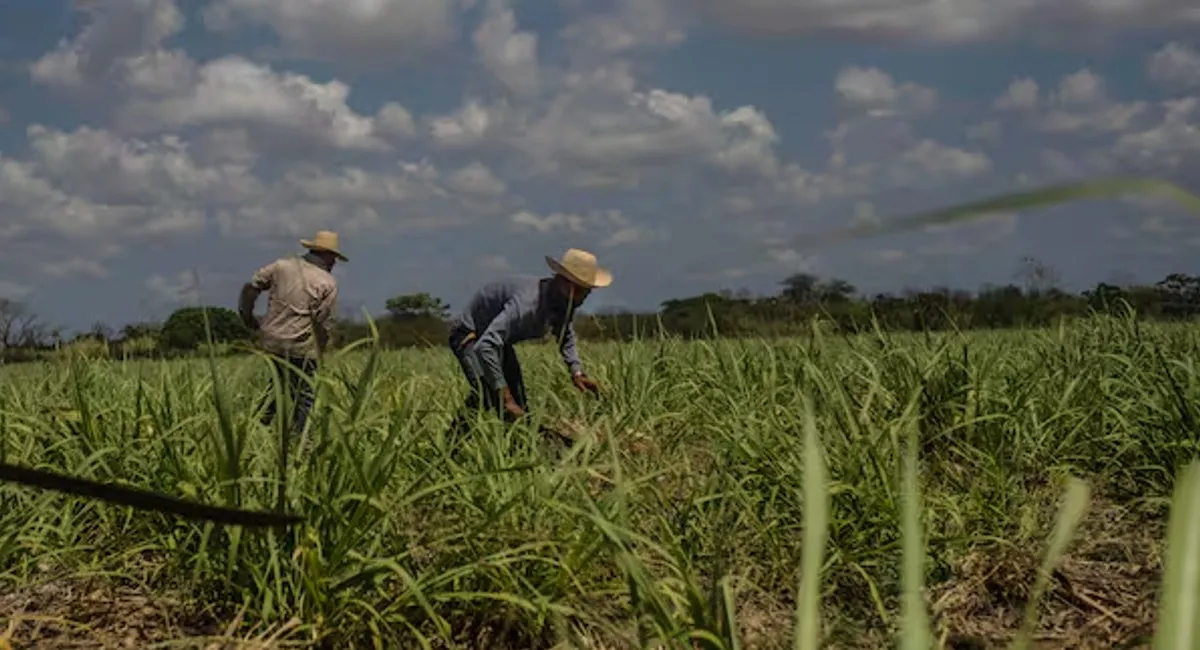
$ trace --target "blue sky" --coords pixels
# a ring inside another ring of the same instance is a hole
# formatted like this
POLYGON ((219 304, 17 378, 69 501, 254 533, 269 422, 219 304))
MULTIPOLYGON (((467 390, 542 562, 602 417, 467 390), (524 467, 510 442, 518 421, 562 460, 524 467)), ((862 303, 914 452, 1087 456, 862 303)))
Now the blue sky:
POLYGON ((588 306, 654 307, 663 299, 725 288, 773 293, 780 278, 800 270, 844 278, 868 292, 937 285, 971 288, 1010 281, 1021 256, 1032 255, 1055 267, 1067 289, 1118 278, 1152 282, 1173 271, 1193 272, 1200 223, 1171 204, 1141 200, 1090 202, 1027 214, 1001 214, 951 228, 892 235, 812 250, 802 236, 860 219, 879 219, 1043 184, 1116 173, 1159 175, 1194 190, 1200 146, 1200 11, 1184 0, 1022 0, 1010 2, 895 0, 381 0, 15 0, 0 9, 0 294, 27 301, 48 320, 72 328, 162 318, 177 306, 197 302, 234 306, 237 289, 257 267, 298 250, 297 239, 320 229, 336 229, 352 262, 339 267, 343 311, 380 310, 389 295, 428 290, 457 306, 476 286, 500 274, 543 272, 543 256, 574 246, 595 251, 617 279, 588 306))

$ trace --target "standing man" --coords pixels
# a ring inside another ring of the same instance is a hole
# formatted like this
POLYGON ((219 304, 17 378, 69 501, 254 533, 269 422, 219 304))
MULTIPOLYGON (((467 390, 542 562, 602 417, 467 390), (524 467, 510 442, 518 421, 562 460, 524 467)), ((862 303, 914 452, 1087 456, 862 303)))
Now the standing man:
MULTIPOLYGON (((594 254, 578 249, 568 249, 560 261, 546 256, 546 262, 554 273, 549 277, 519 277, 490 283, 481 288, 450 324, 449 345, 457 358, 470 388, 466 409, 478 408, 481 400, 489 409, 512 421, 524 415, 528 407, 523 377, 513 345, 519 342, 541 338, 549 331, 559 338, 559 349, 576 389, 598 393, 598 386, 584 374, 577 350, 572 318, 575 310, 585 301, 592 289, 609 286, 612 279, 611 272, 599 267, 594 254)), ((459 414, 454 429, 462 425, 464 414, 459 414)))
MULTIPOLYGON (((262 348, 272 355, 275 382, 289 395, 293 405, 292 429, 295 434, 302 432, 313 401, 312 376, 331 339, 332 319, 335 310, 338 292, 337 282, 331 272, 336 261, 349 261, 339 250, 337 233, 320 230, 313 240, 301 240, 301 244, 309 250, 305 255, 279 259, 259 269, 240 292, 239 313, 246 326, 259 332, 262 348), (268 291, 268 311, 261 323, 254 315, 255 304, 262 291, 268 291)), ((275 390, 268 386, 268 391, 259 407, 265 409, 261 422, 269 426, 276 415, 275 390)))

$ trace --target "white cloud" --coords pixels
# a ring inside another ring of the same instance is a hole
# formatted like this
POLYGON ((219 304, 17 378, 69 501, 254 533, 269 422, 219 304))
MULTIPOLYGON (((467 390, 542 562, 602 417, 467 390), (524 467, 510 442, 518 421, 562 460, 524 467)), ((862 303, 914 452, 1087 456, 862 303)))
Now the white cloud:
POLYGON ((503 196, 507 191, 507 184, 495 176, 490 169, 478 162, 474 162, 454 172, 449 181, 449 185, 456 190, 465 194, 479 196, 503 196))
POLYGON ((428 120, 428 128, 435 145, 441 148, 462 148, 488 145, 497 134, 505 130, 508 117, 506 104, 498 103, 490 108, 477 98, 469 98, 459 109, 448 115, 434 117, 428 120))
POLYGON ((508 128, 505 143, 531 162, 529 170, 534 175, 557 178, 575 187, 632 188, 653 180, 707 168, 733 176, 772 173, 778 164, 772 149, 778 138, 772 125, 760 111, 748 105, 718 112, 707 97, 682 94, 656 88, 641 90, 624 66, 611 66, 566 76, 564 87, 535 115, 523 119, 479 120, 475 124, 498 124, 508 128))
POLYGON ((356 113, 346 104, 350 87, 336 79, 321 84, 300 73, 280 73, 237 56, 227 56, 207 63, 200 67, 188 87, 163 96, 141 96, 130 100, 121 109, 121 123, 128 129, 144 132, 194 126, 247 126, 273 146, 282 147, 306 146, 349 150, 384 151, 391 147, 377 136, 373 119, 356 113))
POLYGON ((396 102, 389 102, 381 107, 375 119, 377 130, 382 134, 407 138, 416 135, 417 131, 415 123, 411 113, 402 105, 396 102))
POLYGON ((1006 90, 994 103, 995 108, 1003 110, 1010 109, 1022 110, 1035 109, 1039 104, 1039 85, 1031 78, 1022 78, 1013 81, 1006 90))
POLYGON ((1147 72, 1151 79, 1164 86, 1174 89, 1189 89, 1200 88, 1200 53, 1194 49, 1177 42, 1170 42, 1151 56, 1147 63, 1147 72))
MULTIPOLYGON (((72 90, 86 90, 128 76, 127 64, 139 56, 157 48, 166 40, 181 31, 184 25, 184 16, 172 0, 101 0, 80 5, 91 19, 73 40, 61 40, 56 49, 37 60, 29 70, 34 80, 49 86, 72 90)), ((140 76, 133 71, 134 82, 140 76)))
POLYGON ((688 17, 668 0, 617 0, 615 10, 590 14, 573 21, 559 33, 562 39, 571 46, 571 54, 582 62, 593 63, 607 56, 626 54, 639 50, 676 47, 685 40, 688 17))
POLYGON ((1084 68, 1061 78, 1056 91, 1043 91, 1033 79, 1024 78, 1013 81, 1005 92, 994 103, 994 107, 1000 110, 1020 111, 1026 114, 1040 130, 1055 133, 1072 133, 1084 131, 1114 133, 1126 130, 1149 108, 1145 101, 1120 102, 1109 96, 1106 81, 1089 69, 1084 68))
POLYGON ((189 271, 182 271, 172 276, 168 276, 160 274, 154 274, 147 278, 145 285, 157 299, 168 304, 193 304, 199 301, 200 292, 194 275, 189 271))
POLYGON ((509 220, 515 229, 520 230, 532 231, 544 234, 556 230, 566 230, 571 232, 580 233, 585 231, 583 216, 575 214, 552 213, 544 216, 540 216, 527 210, 523 210, 510 215, 509 220))
POLYGON ((203 11, 205 23, 211 30, 226 31, 242 25, 266 25, 278 35, 285 53, 294 57, 339 63, 359 69, 390 68, 400 64, 413 62, 454 42, 457 38, 457 10, 467 4, 459 0, 217 0, 203 11))
POLYGON ((509 91, 519 96, 534 96, 539 90, 538 35, 527 31, 517 31, 515 13, 500 0, 489 2, 487 17, 473 34, 473 40, 484 68, 489 72, 509 91))
POLYGON ((835 80, 835 93, 843 119, 862 115, 873 116, 915 114, 924 114, 936 108, 938 95, 935 89, 909 82, 897 83, 892 76, 876 68, 864 68, 851 66, 840 70, 835 80))
POLYGON ((1097 31, 1139 27, 1181 27, 1200 24, 1200 8, 1188 0, 1013 0, 1001 2, 989 0, 962 0, 939 2, 923 0, 689 0, 689 4, 715 20, 753 35, 774 36, 823 36, 854 39, 876 43, 887 42, 952 44, 995 40, 1007 36, 1050 35, 1083 30, 1097 31))
POLYGON ((1169 169, 1178 168, 1186 163, 1195 161, 1200 153, 1200 98, 1193 97, 1164 102, 1164 115, 1159 123, 1144 130, 1131 132, 1121 135, 1113 145, 1113 152, 1119 160, 1127 164, 1142 168, 1169 169))
POLYGON ((585 235, 600 239, 600 246, 605 248, 651 242, 657 239, 658 235, 650 229, 636 224, 619 210, 597 210, 582 214, 561 213, 557 212, 544 215, 539 215, 525 209, 510 215, 509 221, 512 228, 518 231, 535 233, 543 235, 559 232, 567 232, 577 235, 585 235))

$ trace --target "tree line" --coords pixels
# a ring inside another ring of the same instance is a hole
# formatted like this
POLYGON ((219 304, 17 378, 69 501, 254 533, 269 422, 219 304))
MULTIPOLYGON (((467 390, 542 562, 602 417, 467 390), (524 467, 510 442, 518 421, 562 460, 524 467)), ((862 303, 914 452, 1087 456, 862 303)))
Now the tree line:
MULTIPOLYGON (((1013 283, 986 286, 976 291, 936 287, 865 295, 846 280, 799 272, 784 279, 775 295, 754 295, 748 291, 726 290, 664 301, 654 312, 609 311, 579 314, 574 322, 580 339, 615 340, 669 336, 686 338, 794 336, 811 332, 815 319, 826 333, 853 333, 878 328, 891 331, 922 331, 1040 327, 1097 314, 1133 314, 1148 320, 1184 320, 1200 315, 1200 276, 1174 273, 1151 285, 1100 283, 1078 294, 1060 289, 1056 271, 1035 259, 1024 258, 1013 283)), ((161 323, 133 323, 116 330, 100 322, 70 337, 47 325, 22 302, 0 298, 0 359, 10 362, 43 359, 55 354, 117 358, 187 356, 214 344, 221 354, 237 351, 253 338, 232 309, 221 306, 180 308, 161 323)), ((428 293, 413 293, 389 298, 375 324, 381 345, 390 348, 445 345, 451 305, 428 293)), ((335 327, 335 344, 352 342, 372 335, 369 323, 340 318, 335 327)))

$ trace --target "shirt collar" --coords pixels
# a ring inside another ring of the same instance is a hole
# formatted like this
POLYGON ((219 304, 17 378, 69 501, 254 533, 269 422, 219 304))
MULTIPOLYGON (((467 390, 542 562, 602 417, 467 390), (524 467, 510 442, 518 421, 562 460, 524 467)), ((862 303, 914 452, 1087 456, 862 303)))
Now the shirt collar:
POLYGON ((328 272, 330 268, 329 264, 318 256, 313 252, 308 252, 302 256, 302 259, 328 272))

